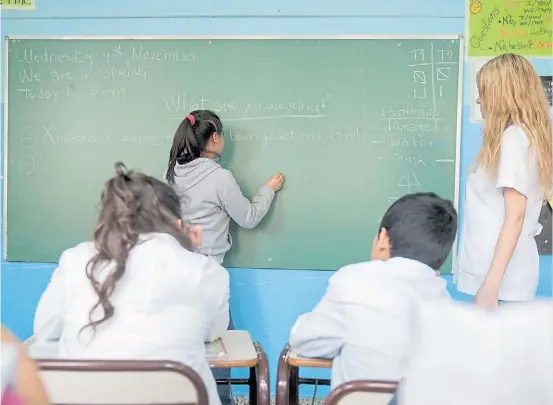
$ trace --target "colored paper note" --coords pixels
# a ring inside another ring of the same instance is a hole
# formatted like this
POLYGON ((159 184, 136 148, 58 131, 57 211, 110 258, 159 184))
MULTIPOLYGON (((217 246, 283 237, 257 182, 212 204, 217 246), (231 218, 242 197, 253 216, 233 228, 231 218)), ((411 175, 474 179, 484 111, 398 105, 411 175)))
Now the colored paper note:
POLYGON ((2 9, 13 10, 32 10, 36 9, 35 0, 0 0, 0 8, 2 9))
POLYGON ((466 34, 467 40, 467 57, 472 58, 494 57, 503 53, 515 53, 530 57, 553 57, 552 42, 553 31, 552 14, 552 0, 467 0, 466 11, 467 30, 466 34))

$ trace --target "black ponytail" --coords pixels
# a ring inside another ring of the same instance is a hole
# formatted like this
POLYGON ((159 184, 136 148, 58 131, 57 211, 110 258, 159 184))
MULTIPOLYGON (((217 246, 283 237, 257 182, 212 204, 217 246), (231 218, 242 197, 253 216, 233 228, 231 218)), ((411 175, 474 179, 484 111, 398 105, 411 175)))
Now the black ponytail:
POLYGON ((217 114, 209 110, 198 110, 190 113, 180 124, 175 134, 169 156, 168 166, 166 175, 166 179, 169 184, 174 184, 174 179, 175 175, 174 171, 177 164, 183 165, 199 158, 204 151, 210 138, 215 133, 223 134, 223 130, 221 121, 217 114))

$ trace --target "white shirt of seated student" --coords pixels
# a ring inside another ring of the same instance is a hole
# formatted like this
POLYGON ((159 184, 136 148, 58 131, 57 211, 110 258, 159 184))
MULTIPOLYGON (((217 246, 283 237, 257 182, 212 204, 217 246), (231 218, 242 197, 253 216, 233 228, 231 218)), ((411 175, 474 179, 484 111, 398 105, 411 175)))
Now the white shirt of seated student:
POLYGON ((491 174, 481 167, 475 167, 468 176, 465 193, 464 218, 459 251, 458 271, 455 278, 458 290, 464 293, 475 295, 482 285, 491 265, 496 245, 505 217, 505 210, 503 188, 513 188, 528 198, 522 231, 501 283, 498 298, 504 301, 523 301, 535 299, 539 275, 539 255, 534 237, 540 233, 542 227, 538 221, 544 198, 539 179, 538 163, 535 155, 529 147, 528 137, 522 128, 513 125, 505 130, 501 142, 497 173, 491 174))
MULTIPOLYGON (((210 405, 220 405, 220 401, 212 372, 207 361, 204 342, 213 340, 226 330, 229 322, 229 276, 227 271, 212 259, 185 249, 171 235, 160 233, 141 235, 140 242, 130 251, 124 275, 117 283, 110 300, 115 309, 113 317, 99 325, 93 337, 91 328, 81 329, 89 323, 89 311, 98 300, 85 271, 88 262, 96 252, 93 241, 82 243, 64 252, 48 286, 41 298, 36 311, 34 323, 35 342, 31 354, 35 357, 50 356, 51 350, 46 349, 44 356, 39 355, 41 348, 51 347, 53 342, 57 342, 57 357, 73 359, 99 359, 172 360, 186 364, 198 372, 207 387, 210 405)), ((107 274, 107 266, 99 275, 101 281, 107 274)), ((93 319, 99 319, 99 309, 93 319)))
POLYGON ((435 270, 420 262, 399 257, 383 261, 378 260, 350 265, 338 270, 330 279, 328 288, 324 296, 311 313, 303 314, 293 326, 289 342, 292 350, 302 356, 316 358, 333 358, 331 385, 334 388, 342 383, 362 379, 371 379, 399 381, 403 375, 406 364, 406 352, 408 348, 412 314, 419 303, 431 300, 450 298, 446 288, 446 281, 438 276, 435 270))
POLYGON ((553 305, 551 300, 538 301, 502 305, 496 311, 486 311, 476 306, 465 303, 447 303, 423 305, 418 315, 420 326, 410 356, 410 361, 404 380, 399 387, 399 403, 410 405, 553 405, 553 385, 551 381, 553 374, 553 305))

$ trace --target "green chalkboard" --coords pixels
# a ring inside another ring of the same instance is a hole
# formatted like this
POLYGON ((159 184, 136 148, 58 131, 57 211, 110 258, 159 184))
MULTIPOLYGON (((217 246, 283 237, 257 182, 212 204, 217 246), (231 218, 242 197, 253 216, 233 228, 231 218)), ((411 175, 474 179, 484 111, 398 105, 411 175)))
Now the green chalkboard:
MULTIPOLYGON (((276 170, 286 174, 286 182, 267 218, 254 230, 233 230, 234 245, 225 262, 228 267, 303 269, 336 269, 345 264, 368 259, 377 223, 391 201, 408 192, 431 191, 456 200, 458 158, 460 38, 434 38, 421 39, 395 38, 325 39, 230 39, 94 38, 72 39, 7 39, 7 188, 6 249, 7 261, 55 262, 64 249, 91 237, 102 183, 113 174, 113 162, 121 160, 131 167, 159 176, 163 175, 174 130, 190 110, 205 108, 220 112, 225 126, 226 144, 222 164, 233 171, 246 196, 251 196, 276 170)), ((451 259, 442 270, 451 270, 451 259)))

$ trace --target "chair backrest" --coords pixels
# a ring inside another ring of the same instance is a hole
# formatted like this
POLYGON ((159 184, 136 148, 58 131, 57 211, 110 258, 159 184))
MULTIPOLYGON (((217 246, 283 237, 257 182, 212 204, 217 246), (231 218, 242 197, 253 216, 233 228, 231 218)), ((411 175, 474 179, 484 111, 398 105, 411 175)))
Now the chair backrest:
POLYGON ((162 405, 208 405, 207 391, 203 382, 198 374, 190 368, 180 363, 168 361, 118 361, 58 360, 37 360, 41 377, 52 404, 59 405, 147 405, 151 404, 162 405))
POLYGON ((388 405, 392 398, 397 388, 397 382, 385 381, 364 380, 344 383, 334 389, 325 401, 325 405, 388 405))

